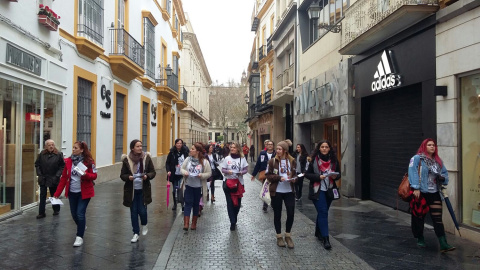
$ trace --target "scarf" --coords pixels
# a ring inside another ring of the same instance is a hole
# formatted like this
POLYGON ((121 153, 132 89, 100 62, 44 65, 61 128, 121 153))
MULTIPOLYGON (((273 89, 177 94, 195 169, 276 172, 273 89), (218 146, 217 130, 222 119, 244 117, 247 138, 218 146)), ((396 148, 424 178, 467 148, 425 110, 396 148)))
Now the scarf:
POLYGON ((133 172, 131 172, 135 174, 140 168, 140 173, 143 173, 144 169, 143 166, 143 162, 141 162, 145 156, 145 154, 142 150, 142 153, 138 154, 137 154, 132 151, 129 154, 129 158, 132 160, 133 164, 133 172))
POLYGON ((196 167, 198 164, 199 166, 199 159, 197 158, 193 158, 195 157, 190 156, 190 162, 191 166, 196 167))
POLYGON ((82 155, 71 155, 71 159, 74 166, 77 166, 79 162, 82 162, 84 158, 84 156, 82 155))
MULTIPOLYGON (((315 158, 316 164, 321 175, 329 170, 331 171, 335 171, 335 164, 332 164, 329 154, 325 155, 319 153, 319 155, 315 158)), ((318 182, 314 182, 313 184, 315 192, 319 190, 320 185, 324 182, 328 189, 333 182, 333 180, 329 179, 330 180, 328 184, 324 181, 326 181, 325 179, 322 181, 318 182)))
POLYGON ((234 159, 240 158, 241 157, 240 154, 230 154, 230 156, 234 159))
POLYGON ((424 161, 430 172, 434 173, 435 174, 439 174, 440 172, 440 168, 441 168, 439 163, 433 158, 431 158, 423 154, 420 154, 420 158, 424 161))

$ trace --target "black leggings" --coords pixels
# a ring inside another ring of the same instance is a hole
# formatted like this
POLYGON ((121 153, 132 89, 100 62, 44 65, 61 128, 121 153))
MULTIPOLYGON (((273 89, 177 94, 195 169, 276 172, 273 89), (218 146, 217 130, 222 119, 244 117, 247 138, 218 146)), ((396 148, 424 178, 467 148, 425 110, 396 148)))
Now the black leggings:
POLYGON ((210 191, 212 196, 215 196, 215 180, 212 179, 210 182, 210 191))
POLYGON ((295 196, 293 192, 285 193, 280 193, 276 192, 275 196, 271 196, 271 204, 273 208, 274 212, 274 223, 275 229, 277 234, 281 234, 281 223, 282 205, 284 201, 287 213, 286 226, 285 232, 290 234, 293 224, 294 220, 295 200, 295 196))
MULTIPOLYGON (((443 236, 445 235, 444 226, 442 220, 442 205, 441 198, 439 192, 434 193, 420 193, 425 198, 426 202, 430 209, 429 211, 431 218, 433 222, 434 230, 437 237, 443 236)), ((423 234, 425 219, 416 217, 412 213, 411 218, 411 226, 414 237, 418 238, 424 235, 423 234)))

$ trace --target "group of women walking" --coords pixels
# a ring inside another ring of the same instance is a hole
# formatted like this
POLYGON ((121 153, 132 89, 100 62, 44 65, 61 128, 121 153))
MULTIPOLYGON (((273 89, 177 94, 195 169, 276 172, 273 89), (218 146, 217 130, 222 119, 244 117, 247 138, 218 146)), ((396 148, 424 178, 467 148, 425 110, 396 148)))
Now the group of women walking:
MULTIPOLYGON (((294 248, 292 233, 295 210, 295 202, 302 199, 302 188, 304 178, 310 181, 309 185, 308 198, 314 205, 317 212, 315 235, 327 250, 332 248, 329 237, 328 211, 335 197, 331 193, 341 175, 340 164, 332 145, 327 139, 317 143, 312 154, 308 154, 303 144, 296 145, 296 158, 288 152, 293 143, 289 140, 279 141, 274 149, 273 141, 265 140, 265 148, 258 156, 251 180, 253 181, 257 175, 260 181, 268 181, 269 191, 274 215, 273 222, 278 247, 294 248), (283 235, 281 220, 283 204, 285 205, 287 218, 283 235)), ((209 194, 211 202, 215 202, 215 180, 223 180, 222 185, 226 200, 231 232, 236 230, 245 185, 243 177, 248 172, 248 162, 239 143, 230 143, 229 154, 221 161, 216 154, 214 146, 194 143, 187 152, 181 139, 177 139, 167 156, 166 167, 168 180, 173 184, 173 211, 181 198, 184 221, 183 230, 197 230, 198 217, 201 213, 201 204, 206 201, 209 194)), ((435 233, 438 237, 442 253, 456 249, 447 243, 442 217, 441 189, 448 185, 448 173, 440 157, 434 139, 425 139, 416 153, 410 160, 408 173, 411 190, 411 229, 419 247, 427 246, 423 234, 425 214, 430 213, 435 233)), ((74 247, 82 246, 86 226, 86 210, 91 198, 94 197, 94 181, 98 177, 95 163, 86 143, 82 141, 74 142, 71 156, 66 158, 62 174, 53 197, 58 198, 65 188, 65 195, 69 200, 71 215, 77 227, 74 247)), ((130 208, 131 220, 133 231, 132 244, 139 240, 141 223, 143 236, 148 233, 147 205, 152 202, 152 189, 150 181, 157 175, 149 152, 143 152, 141 140, 133 140, 130 144, 130 153, 122 155, 122 165, 120 177, 124 182, 123 205, 130 208)), ((46 179, 46 172, 40 170, 43 157, 39 155, 36 165, 46 179)), ((51 146, 41 153, 51 155, 55 154, 51 146)), ((264 204, 263 211, 267 212, 268 205, 264 204)))

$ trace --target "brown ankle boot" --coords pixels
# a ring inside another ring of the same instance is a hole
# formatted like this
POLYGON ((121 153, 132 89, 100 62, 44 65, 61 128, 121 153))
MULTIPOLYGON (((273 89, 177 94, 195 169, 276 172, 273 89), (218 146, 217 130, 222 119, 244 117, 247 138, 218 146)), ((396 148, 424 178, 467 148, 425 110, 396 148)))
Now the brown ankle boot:
POLYGON ((183 230, 188 231, 190 221, 190 217, 188 216, 184 216, 184 225, 183 230))
POLYGON ((285 241, 287 245, 288 248, 292 249, 294 248, 294 244, 290 233, 285 233, 285 241))
POLYGON ((193 216, 192 221, 191 230, 196 230, 196 227, 198 216, 193 216))
POLYGON ((286 245, 284 241, 283 236, 280 234, 278 234, 276 235, 277 239, 277 245, 280 247, 285 247, 286 245))

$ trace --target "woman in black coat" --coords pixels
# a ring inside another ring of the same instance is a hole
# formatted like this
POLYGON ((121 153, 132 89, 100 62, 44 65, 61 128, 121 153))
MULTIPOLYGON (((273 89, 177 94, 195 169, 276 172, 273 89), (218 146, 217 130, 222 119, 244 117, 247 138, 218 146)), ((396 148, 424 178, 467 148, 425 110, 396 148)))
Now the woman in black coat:
POLYGON ((249 155, 250 153, 251 162, 255 162, 255 148, 253 144, 252 144, 250 148, 249 155))
POLYGON ((171 148, 166 161, 166 165, 165 165, 168 177, 168 181, 172 182, 173 188, 172 193, 174 202, 172 210, 176 210, 177 200, 177 191, 180 187, 183 176, 181 173, 181 167, 184 160, 188 157, 189 153, 188 148, 185 150, 184 144, 182 139, 175 139, 175 145, 171 148))
MULTIPOLYGON (((302 144, 297 144, 296 149, 296 167, 297 165, 296 171, 297 175, 306 173, 307 168, 307 160, 308 154, 304 145, 302 144)), ((302 197, 302 193, 304 176, 300 177, 298 177, 295 183, 295 190, 296 200, 299 201, 302 197)))

